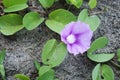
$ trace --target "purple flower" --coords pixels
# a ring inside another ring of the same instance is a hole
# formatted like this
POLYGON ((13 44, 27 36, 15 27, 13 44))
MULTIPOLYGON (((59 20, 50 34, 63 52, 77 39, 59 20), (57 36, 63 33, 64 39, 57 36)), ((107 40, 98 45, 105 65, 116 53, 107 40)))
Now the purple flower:
POLYGON ((67 43, 67 49, 69 52, 70 53, 74 55, 76 55, 80 53, 82 54, 90 48, 91 40, 91 39, 93 35, 93 33, 90 28, 88 24, 78 21, 76 22, 72 22, 66 25, 64 29, 62 30, 60 36, 61 34, 61 39, 66 45, 67 43))

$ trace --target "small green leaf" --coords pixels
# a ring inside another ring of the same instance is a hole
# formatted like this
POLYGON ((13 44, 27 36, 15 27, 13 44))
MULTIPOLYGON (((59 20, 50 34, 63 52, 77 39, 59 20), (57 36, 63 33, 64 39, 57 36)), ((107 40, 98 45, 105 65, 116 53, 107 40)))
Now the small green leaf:
POLYGON ((40 18, 39 14, 36 12, 30 12, 26 14, 23 19, 23 24, 27 30, 32 30, 41 24, 44 20, 44 18, 40 18))
POLYGON ((118 49, 117 52, 118 61, 120 62, 120 49, 118 49))
POLYGON ((29 6, 25 3, 23 4, 14 5, 4 9, 4 12, 8 13, 9 12, 13 12, 17 11, 22 10, 28 7, 29 6))
POLYGON ((52 67, 58 66, 60 63, 61 65, 61 63, 64 59, 67 53, 67 50, 65 44, 62 43, 58 44, 57 45, 57 41, 54 39, 50 40, 45 44, 45 45, 42 52, 42 61, 43 63, 48 65, 52 67))
POLYGON ((5 74, 4 65, 3 64, 6 53, 4 48, 0 53, 0 73, 2 76, 3 80, 5 80, 5 74))
POLYGON ((1 16, 0 19, 0 32, 2 32, 2 34, 7 35, 12 35, 16 33, 18 31, 24 28, 22 24, 22 16, 21 16, 17 14, 6 14, 8 15, 1 16))
POLYGON ((5 80, 5 72, 4 65, 0 65, 0 73, 2 76, 3 80, 5 80))
POLYGON ((40 76, 35 80, 54 80, 55 73, 51 68, 50 70, 46 72, 46 73, 41 76, 40 76))
POLYGON ((98 17, 95 15, 89 17, 88 14, 88 13, 87 9, 83 9, 80 13, 78 17, 78 20, 82 22, 84 22, 89 25, 92 31, 95 31, 98 27, 100 25, 100 21, 99 17, 98 17))
POLYGON ((101 37, 97 39, 92 43, 90 48, 87 52, 87 54, 88 58, 92 60, 92 61, 99 62, 105 62, 110 60, 116 55, 112 53, 111 54, 103 53, 92 54, 98 49, 99 49, 103 48, 106 44, 107 46, 108 40, 106 37, 101 37))
POLYGON ((39 0, 39 1, 44 8, 48 8, 52 6, 55 1, 56 0, 39 0))
POLYGON ((13 12, 17 11, 22 10, 28 7, 27 2, 27 0, 3 0, 3 4, 6 8, 5 7, 4 12, 13 12))
POLYGON ((29 80, 31 79, 27 76, 23 74, 17 74, 16 73, 15 78, 17 78, 21 80, 29 80))
POLYGON ((97 4, 97 0, 89 0, 88 6, 89 5, 91 9, 95 8, 97 4))
POLYGON ((76 21, 76 16, 72 13, 64 9, 58 9, 54 11, 49 14, 49 18, 50 20, 54 20, 61 23, 65 25, 72 21, 76 21))
POLYGON ((44 64, 48 64, 48 61, 52 55, 54 50, 57 45, 57 41, 54 39, 52 39, 48 41, 47 42, 44 46, 43 50, 42 51, 42 61, 44 64))
POLYGON ((51 67, 59 66, 63 61, 64 60, 67 53, 67 50, 65 44, 61 43, 58 45, 57 45, 54 51, 52 56, 51 57, 48 62, 51 67))
POLYGON ((92 42, 90 49, 86 52, 91 53, 97 50, 98 49, 100 49, 104 47, 108 44, 108 38, 104 37, 101 37, 92 42))
POLYGON ((50 13, 49 18, 46 22, 45 22, 48 27, 49 28, 55 32, 58 32, 56 33, 60 34, 60 32, 64 29, 65 25, 73 21, 76 21, 76 16, 74 15, 70 12, 66 10, 62 9, 58 9, 50 13), (57 26, 56 27, 56 25, 57 25, 57 26))
POLYGON ((107 65, 103 64, 101 67, 100 64, 97 64, 94 69, 92 73, 92 80, 114 80, 114 73, 111 67, 107 65))
POLYGON ((37 70, 39 71, 40 67, 41 67, 38 61, 36 60, 35 59, 34 63, 37 70))
POLYGON ((83 0, 69 0, 71 4, 73 4, 75 7, 80 8, 83 2, 83 0))
POLYGON ((108 54, 109 53, 104 53, 94 54, 88 53, 87 55, 90 60, 97 62, 106 62, 112 59, 115 55, 114 53, 108 54))
POLYGON ((39 76, 42 76, 43 75, 51 69, 51 67, 47 66, 42 66, 41 68, 40 66, 39 72, 39 76))
POLYGON ((87 9, 83 9, 80 13, 78 17, 78 20, 84 22, 88 17, 88 10, 87 9))
POLYGON ((0 53, 0 64, 3 64, 6 53, 4 48, 0 53))
POLYGON ((91 16, 86 19, 85 22, 86 23, 90 26, 91 30, 94 31, 97 29, 100 24, 100 19, 95 15, 93 16, 91 16))
POLYGON ((93 70, 92 73, 92 80, 101 80, 100 77, 100 64, 97 64, 93 70))
POLYGON ((101 66, 101 70, 102 74, 101 74, 104 79, 105 80, 114 80, 114 73, 111 67, 107 65, 106 66, 105 64, 101 66))
POLYGON ((3 0, 3 3, 5 7, 9 7, 14 5, 27 3, 28 0, 3 0))
POLYGON ((60 32, 64 29, 65 25, 61 23, 54 20, 48 20, 45 22, 46 24, 49 28, 50 29, 55 32, 59 34, 60 34, 60 32), (56 25, 57 25, 57 26, 56 27, 56 25))

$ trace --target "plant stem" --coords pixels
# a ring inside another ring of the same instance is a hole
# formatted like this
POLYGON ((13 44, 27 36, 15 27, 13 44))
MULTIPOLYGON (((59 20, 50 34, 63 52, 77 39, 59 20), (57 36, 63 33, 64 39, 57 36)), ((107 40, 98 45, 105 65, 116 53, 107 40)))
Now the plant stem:
POLYGON ((111 60, 110 62, 116 66, 116 67, 120 68, 120 65, 111 60))

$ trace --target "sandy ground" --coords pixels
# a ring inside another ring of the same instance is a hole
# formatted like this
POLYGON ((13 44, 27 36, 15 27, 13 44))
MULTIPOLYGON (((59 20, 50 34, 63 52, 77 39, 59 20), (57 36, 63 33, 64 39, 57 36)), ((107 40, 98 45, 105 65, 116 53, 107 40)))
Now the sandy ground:
MULTIPOLYGON (((40 56, 42 48, 46 41, 52 38, 56 38, 59 39, 59 35, 58 35, 51 31, 43 24, 42 25, 32 31, 22 30, 14 35, 9 37, 6 37, 1 34, 0 35, 0 49, 5 48, 6 48, 6 55, 4 63, 5 67, 7 80, 15 80, 13 77, 14 75, 18 73, 22 73, 31 77, 32 80, 36 77, 36 70, 34 66, 34 60, 38 59, 37 60, 41 63, 41 59, 40 56)), ((97 8, 95 8, 91 14, 95 14, 99 16, 101 20, 101 22, 100 26, 94 34, 93 40, 101 36, 105 36, 108 37, 109 41, 109 43, 107 47, 99 51, 104 52, 112 52, 116 53, 116 51, 119 47, 120 49, 120 12, 120 0, 98 0, 98 4, 97 8)), ((60 79, 61 80, 91 80, 91 74, 93 69, 96 64, 88 59, 86 56, 86 54, 82 55, 75 56, 68 54, 66 57, 65 61, 58 67, 55 68, 56 72, 56 77, 60 79)), ((47 12, 43 10, 40 5, 35 3, 37 3, 36 0, 30 0, 33 2, 29 4, 35 7, 37 6, 37 8, 29 8, 29 10, 35 10, 39 12, 42 16, 46 16, 47 12)), ((119 69, 110 63, 107 64, 111 65, 114 71, 115 75, 115 80, 120 80, 120 69, 119 69)), ((74 9, 71 9, 69 10, 74 12, 74 10, 74 9)), ((75 12, 79 12, 80 11, 76 11, 76 9, 75 12)), ((85 6, 81 7, 84 8, 84 7, 85 6)), ((50 11, 49 9, 48 12, 50 11)), ((74 13, 77 14, 79 13, 74 13)))

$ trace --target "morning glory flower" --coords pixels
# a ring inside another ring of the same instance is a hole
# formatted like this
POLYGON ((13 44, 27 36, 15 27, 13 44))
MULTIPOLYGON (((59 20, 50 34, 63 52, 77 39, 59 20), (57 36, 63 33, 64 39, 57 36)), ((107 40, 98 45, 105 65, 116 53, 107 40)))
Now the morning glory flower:
POLYGON ((76 22, 72 22, 66 25, 64 29, 62 30, 60 34, 61 35, 61 39, 66 45, 67 43, 67 48, 68 52, 74 55, 81 54, 82 54, 90 48, 91 40, 91 39, 93 35, 93 30, 92 32, 88 24, 78 21, 76 22))

